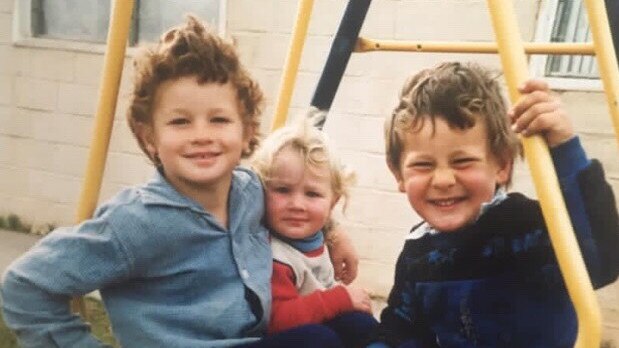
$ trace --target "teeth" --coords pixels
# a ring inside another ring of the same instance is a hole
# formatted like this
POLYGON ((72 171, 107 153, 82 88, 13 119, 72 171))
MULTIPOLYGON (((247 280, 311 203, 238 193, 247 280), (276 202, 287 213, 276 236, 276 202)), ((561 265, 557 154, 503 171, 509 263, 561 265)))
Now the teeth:
POLYGON ((454 199, 448 199, 450 200, 446 200, 434 201, 435 204, 439 206, 448 206, 453 204, 457 201, 454 199))

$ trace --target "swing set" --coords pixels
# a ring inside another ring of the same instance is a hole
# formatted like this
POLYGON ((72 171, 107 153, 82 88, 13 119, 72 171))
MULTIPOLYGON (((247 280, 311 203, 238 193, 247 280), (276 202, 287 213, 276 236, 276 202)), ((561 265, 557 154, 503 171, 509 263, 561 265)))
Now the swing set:
MULTIPOLYGON (((528 43, 522 41, 511 0, 487 0, 496 42, 410 42, 387 40, 377 40, 359 37, 360 30, 372 0, 349 0, 311 103, 311 108, 323 116, 317 127, 322 128, 351 54, 355 52, 390 51, 471 53, 499 53, 511 101, 515 102, 521 96, 516 88, 528 78, 526 54, 539 54, 596 55, 616 137, 619 143, 619 67, 613 45, 613 33, 619 39, 619 24, 609 25, 611 11, 607 10, 604 0, 583 0, 587 9, 593 43, 528 43)), ((579 329, 575 347, 599 347, 601 338, 601 316, 597 300, 580 252, 561 193, 553 164, 546 144, 541 136, 521 138, 534 184, 555 252, 571 299, 575 307, 579 329)), ((112 4, 110 23, 93 133, 84 181, 78 204, 77 223, 90 218, 95 210, 99 195, 111 133, 134 1, 130 0, 115 0, 112 4)), ((285 122, 299 65, 313 5, 313 0, 300 0, 288 54, 286 59, 271 129, 281 127, 285 122)), ((73 309, 86 316, 84 303, 80 297, 72 302, 73 309)))

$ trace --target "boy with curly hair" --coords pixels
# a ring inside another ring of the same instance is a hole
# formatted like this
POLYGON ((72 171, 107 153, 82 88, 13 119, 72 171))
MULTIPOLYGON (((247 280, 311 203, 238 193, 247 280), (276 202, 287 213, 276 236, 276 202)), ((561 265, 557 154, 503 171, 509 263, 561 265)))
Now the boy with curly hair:
POLYGON ((252 347, 297 345, 337 347, 341 343, 332 331, 320 326, 305 326, 263 339, 270 315, 272 259, 267 230, 261 223, 265 211, 263 189, 256 173, 238 166, 239 161, 253 152, 257 144, 262 100, 262 91, 240 63, 233 46, 212 33, 192 16, 186 23, 163 34, 156 45, 143 49, 135 60, 135 78, 128 116, 129 125, 141 148, 157 168, 153 179, 142 185, 126 189, 98 208, 93 218, 78 225, 55 230, 9 267, 3 278, 1 293, 4 319, 24 347, 96 347, 102 345, 90 333, 88 325, 68 309, 69 298, 99 289, 117 338, 124 347, 219 347, 245 344, 252 347))

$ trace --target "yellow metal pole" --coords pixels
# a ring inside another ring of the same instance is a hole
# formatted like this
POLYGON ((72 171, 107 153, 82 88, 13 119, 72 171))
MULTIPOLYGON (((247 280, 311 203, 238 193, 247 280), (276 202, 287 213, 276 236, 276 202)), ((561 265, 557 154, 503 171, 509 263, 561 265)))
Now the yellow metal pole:
MULTIPOLYGON (((576 342, 576 347, 599 347, 601 332, 601 318, 596 298, 575 237, 565 205, 563 201, 556 174, 548 149, 543 139, 539 136, 523 138, 524 151, 530 167, 535 186, 556 255, 571 299, 575 306, 579 330, 576 342)), ((517 100, 520 95, 516 87, 527 79, 528 71, 526 58, 524 51, 511 1, 503 0, 487 0, 509 91, 512 102, 517 100)))
POLYGON ((600 75, 605 91, 616 138, 619 144, 619 107, 618 103, 619 99, 619 67, 613 46, 613 42, 606 10, 605 4, 603 0, 586 0, 585 3, 589 20, 591 32, 595 48, 600 75))
MULTIPOLYGON (((106 49, 102 74, 100 82, 100 88, 93 132, 86 171, 78 204, 77 219, 78 223, 91 217, 97 204, 102 180, 111 133, 125 54, 126 45, 129 32, 134 0, 113 0, 106 49)), ((73 308, 85 317, 86 313, 84 302, 81 298, 75 298, 72 304, 73 308)))
MULTIPOLYGON (((359 38, 355 48, 355 52, 392 51, 426 52, 441 53, 480 53, 485 54, 498 53, 498 48, 496 42, 460 42, 438 41, 410 41, 388 40, 380 40, 365 38, 359 38)), ((560 54, 583 55, 596 55, 593 43, 547 43, 527 42, 523 43, 526 54, 560 54)))
POLYGON ((300 0, 296 20, 292 35, 289 51, 285 63, 280 84, 280 88, 278 98, 276 104, 276 109, 270 130, 274 130, 284 125, 288 111, 297 74, 301 56, 307 33, 313 5, 313 0, 300 0))

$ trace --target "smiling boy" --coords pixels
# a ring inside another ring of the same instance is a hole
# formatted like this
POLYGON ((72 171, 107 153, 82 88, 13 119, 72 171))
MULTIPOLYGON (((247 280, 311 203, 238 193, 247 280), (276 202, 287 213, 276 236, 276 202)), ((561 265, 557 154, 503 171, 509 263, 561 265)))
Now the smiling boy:
POLYGON ((573 347, 577 331, 576 316, 561 275, 538 202, 519 194, 506 192, 511 180, 513 162, 520 152, 515 132, 525 135, 541 134, 548 143, 566 204, 594 287, 598 288, 614 281, 619 273, 619 260, 616 251, 619 247, 619 225, 614 197, 598 161, 587 158, 558 99, 551 94, 546 83, 528 80, 519 90, 523 95, 508 113, 496 75, 475 64, 443 63, 434 68, 421 71, 406 83, 400 96, 400 102, 386 122, 386 155, 389 168, 396 179, 400 191, 406 194, 411 206, 424 221, 411 229, 397 263, 395 281, 371 347, 573 347))

